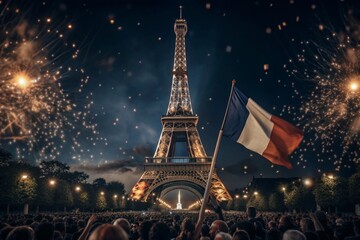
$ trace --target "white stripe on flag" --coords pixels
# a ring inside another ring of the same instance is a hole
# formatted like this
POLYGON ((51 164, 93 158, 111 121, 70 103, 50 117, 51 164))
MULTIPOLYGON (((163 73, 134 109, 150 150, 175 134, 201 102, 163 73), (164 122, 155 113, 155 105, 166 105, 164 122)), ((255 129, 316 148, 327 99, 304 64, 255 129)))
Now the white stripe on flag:
POLYGON ((249 112, 248 118, 247 119, 243 130, 237 142, 243 145, 247 148, 260 154, 261 156, 267 147, 270 140, 271 133, 274 125, 271 121, 271 114, 268 113, 257 104, 249 97, 246 107, 249 112))

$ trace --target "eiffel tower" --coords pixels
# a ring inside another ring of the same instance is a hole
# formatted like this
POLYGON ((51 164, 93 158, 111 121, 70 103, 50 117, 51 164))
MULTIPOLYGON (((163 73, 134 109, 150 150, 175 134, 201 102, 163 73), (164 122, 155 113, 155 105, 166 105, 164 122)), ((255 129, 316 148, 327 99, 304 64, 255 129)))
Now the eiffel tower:
MULTIPOLYGON (((180 18, 175 21, 174 30, 176 35, 175 50, 171 91, 169 103, 166 115, 161 117, 163 128, 154 156, 145 158, 144 167, 144 172, 132 190, 131 199, 145 201, 149 198, 161 198, 169 192, 176 189, 184 189, 191 192, 200 199, 202 199, 212 160, 211 156, 207 156, 199 135, 197 129, 197 125, 199 117, 193 113, 190 96, 187 73, 185 45, 185 38, 187 31, 187 22, 182 17, 181 6, 180 9, 180 18)), ((219 201, 231 200, 231 196, 218 176, 215 171, 211 178, 212 184, 210 192, 219 201)))

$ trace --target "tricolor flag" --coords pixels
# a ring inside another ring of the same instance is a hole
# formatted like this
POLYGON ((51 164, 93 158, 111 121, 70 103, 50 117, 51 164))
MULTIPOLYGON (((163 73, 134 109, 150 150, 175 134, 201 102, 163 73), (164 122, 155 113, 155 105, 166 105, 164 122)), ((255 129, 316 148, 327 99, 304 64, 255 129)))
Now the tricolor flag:
POLYGON ((234 87, 229 105, 228 111, 223 129, 223 135, 229 137, 233 140, 251 150, 261 155, 266 158, 271 162, 275 164, 284 166, 290 169, 292 166, 287 157, 297 148, 303 137, 302 131, 289 123, 279 118, 268 113, 250 98, 246 97, 241 91, 234 87))

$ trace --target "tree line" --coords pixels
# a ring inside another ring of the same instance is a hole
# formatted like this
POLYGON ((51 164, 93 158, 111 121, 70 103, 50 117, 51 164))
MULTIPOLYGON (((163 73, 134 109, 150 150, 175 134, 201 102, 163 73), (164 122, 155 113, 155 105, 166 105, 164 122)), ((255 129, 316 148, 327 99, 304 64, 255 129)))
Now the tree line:
POLYGON ((343 178, 345 177, 324 174, 317 178, 312 179, 311 186, 306 186, 300 178, 300 180, 287 185, 279 186, 279 189, 273 189, 273 193, 265 195, 259 191, 255 195, 254 192, 248 194, 246 199, 242 196, 234 199, 230 207, 235 210, 243 210, 248 206, 253 206, 260 210, 267 211, 304 211, 320 209, 332 212, 342 211, 353 212, 356 205, 359 207, 360 201, 360 167, 358 167, 357 171, 348 178, 343 178))
POLYGON ((12 155, 5 150, 0 148, 0 190, 1 188, 0 201, 1 211, 9 213, 11 211, 24 211, 24 213, 29 213, 29 207, 31 211, 94 211, 117 210, 123 210, 131 207, 128 202, 123 183, 114 181, 108 183, 102 178, 95 179, 91 184, 87 182, 89 176, 85 172, 75 171, 70 171, 70 166, 64 163, 55 160, 51 161, 42 161, 37 165, 32 165, 23 160, 13 159, 12 155))

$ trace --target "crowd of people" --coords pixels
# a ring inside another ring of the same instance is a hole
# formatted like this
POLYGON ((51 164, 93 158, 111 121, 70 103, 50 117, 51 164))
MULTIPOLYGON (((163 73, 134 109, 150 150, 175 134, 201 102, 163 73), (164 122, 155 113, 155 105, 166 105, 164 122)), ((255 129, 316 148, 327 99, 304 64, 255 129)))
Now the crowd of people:
POLYGON ((9 215, 0 217, 0 240, 172 240, 192 240, 196 239, 207 240, 325 240, 360 240, 360 216, 352 216, 330 215, 320 211, 314 213, 298 214, 266 213, 257 213, 255 208, 249 207, 246 212, 223 212, 219 209, 213 213, 207 213, 203 221, 197 221, 198 214, 187 212, 137 212, 103 213, 94 214, 88 213, 82 213, 26 215, 9 215))

